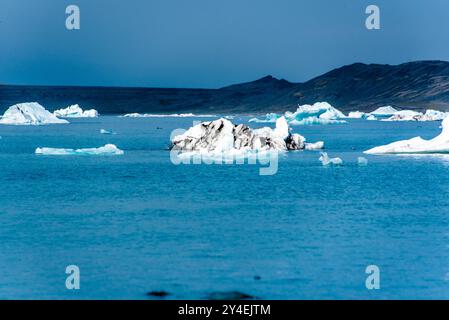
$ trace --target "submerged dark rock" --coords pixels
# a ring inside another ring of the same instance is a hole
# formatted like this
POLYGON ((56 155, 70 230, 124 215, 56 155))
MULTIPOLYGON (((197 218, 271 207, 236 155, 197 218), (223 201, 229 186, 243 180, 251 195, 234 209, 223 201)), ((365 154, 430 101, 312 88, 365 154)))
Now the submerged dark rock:
POLYGON ((151 291, 147 293, 147 296, 158 297, 158 298, 162 298, 166 297, 170 295, 171 294, 165 291, 151 291))

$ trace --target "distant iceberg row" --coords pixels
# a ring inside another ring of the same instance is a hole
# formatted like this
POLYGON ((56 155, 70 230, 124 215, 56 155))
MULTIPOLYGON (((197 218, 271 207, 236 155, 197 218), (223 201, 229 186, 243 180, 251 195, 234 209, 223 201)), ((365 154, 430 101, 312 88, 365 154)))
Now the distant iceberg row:
POLYGON ((348 118, 357 119, 375 120, 388 121, 440 121, 446 118, 449 114, 448 112, 444 112, 431 109, 429 109, 424 113, 411 110, 398 110, 390 106, 384 106, 386 107, 381 107, 372 112, 366 113, 358 111, 354 111, 349 113, 348 118))
POLYGON ((208 114, 200 115, 202 114, 197 115, 192 113, 178 114, 147 114, 133 113, 129 113, 121 116, 119 117, 136 118, 155 118, 174 117, 190 118, 193 117, 216 117, 216 115, 206 115, 208 114))
POLYGON ((255 118, 249 119, 249 122, 270 123, 274 123, 278 119, 284 116, 289 125, 301 125, 324 124, 330 124, 345 123, 346 121, 341 119, 347 118, 343 113, 326 102, 318 102, 312 105, 307 105, 309 104, 299 106, 295 112, 291 112, 287 111, 282 115, 274 113, 267 114, 263 119, 255 118))
POLYGON ((53 113, 50 112, 37 102, 29 102, 27 103, 22 103, 14 105, 8 108, 0 119, 0 124, 11 125, 36 125, 59 124, 66 124, 70 122, 61 118, 90 117, 98 117, 98 112, 93 109, 84 111, 77 105, 73 105, 66 108, 57 110, 53 113))

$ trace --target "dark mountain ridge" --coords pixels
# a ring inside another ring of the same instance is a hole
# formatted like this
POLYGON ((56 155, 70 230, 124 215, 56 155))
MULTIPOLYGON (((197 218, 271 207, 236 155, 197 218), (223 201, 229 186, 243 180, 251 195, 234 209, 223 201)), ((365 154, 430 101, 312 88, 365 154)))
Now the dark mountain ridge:
POLYGON ((22 86, 0 85, 0 110, 3 111, 8 107, 16 103, 31 101, 37 101, 50 110, 77 103, 86 108, 95 107, 101 114, 140 112, 170 113, 177 112, 226 113, 251 113, 282 112, 295 109, 298 104, 310 104, 320 101, 326 101, 342 111, 370 111, 380 106, 389 105, 402 109, 407 108, 418 110, 432 108, 449 112, 449 61, 418 61, 396 65, 389 65, 356 63, 338 68, 303 83, 293 83, 283 79, 279 80, 271 76, 267 76, 255 81, 232 85, 218 89, 137 88, 115 87, 78 87, 56 86, 22 86))

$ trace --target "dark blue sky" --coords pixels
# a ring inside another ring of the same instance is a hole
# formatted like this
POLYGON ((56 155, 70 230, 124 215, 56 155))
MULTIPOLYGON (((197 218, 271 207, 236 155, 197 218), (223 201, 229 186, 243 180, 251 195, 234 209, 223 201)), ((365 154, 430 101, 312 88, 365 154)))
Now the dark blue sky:
POLYGON ((12 84, 97 85, 126 86, 192 87, 212 88, 255 79, 269 74, 297 82, 304 81, 339 66, 356 62, 396 64, 412 60, 440 59, 449 61, 449 1, 444 0, 261 0, 76 0, 0 0, 0 82, 12 84), (377 4, 381 10, 381 31, 368 31, 365 27, 365 7, 370 4, 377 4), (77 4, 81 11, 81 31, 68 31, 65 27, 65 7, 70 4, 77 4))

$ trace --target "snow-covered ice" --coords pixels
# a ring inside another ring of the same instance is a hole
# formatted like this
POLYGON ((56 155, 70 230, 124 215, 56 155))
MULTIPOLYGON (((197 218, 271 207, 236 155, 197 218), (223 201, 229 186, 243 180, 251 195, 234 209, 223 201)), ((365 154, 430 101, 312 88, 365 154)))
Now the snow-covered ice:
POLYGON ((381 146, 376 147, 366 151, 363 153, 370 154, 408 154, 431 153, 449 153, 449 117, 446 117, 442 123, 442 132, 436 137, 430 140, 423 139, 419 136, 408 140, 404 140, 391 143, 387 145, 381 146))
POLYGON ((369 113, 369 114, 379 118, 384 117, 389 117, 391 116, 399 110, 396 109, 391 106, 383 106, 385 107, 380 107, 377 109, 369 113))
POLYGON ((8 108, 3 115, 0 120, 0 124, 15 125, 35 125, 58 124, 65 124, 70 122, 63 119, 59 119, 53 114, 48 111, 42 106, 36 102, 29 103, 23 103, 14 105, 8 108))
POLYGON ((319 160, 322 164, 323 166, 334 165, 342 165, 343 163, 342 159, 338 157, 334 158, 329 158, 328 154, 326 152, 322 152, 320 157, 319 160))
POLYGON ((124 151, 119 149, 113 144, 105 144, 107 145, 97 148, 91 148, 75 149, 57 148, 39 147, 35 150, 35 154, 40 155, 64 155, 62 156, 69 155, 123 155, 124 151))
POLYGON ((402 110, 395 113, 390 117, 386 119, 383 119, 383 121, 440 121, 447 117, 449 113, 430 109, 429 109, 424 113, 411 110, 402 110))
POLYGON ((71 118, 93 118, 98 117, 98 111, 94 109, 86 110, 84 110, 77 104, 70 106, 66 108, 55 110, 53 114, 58 117, 71 118))

